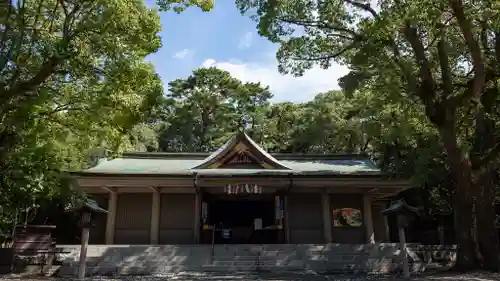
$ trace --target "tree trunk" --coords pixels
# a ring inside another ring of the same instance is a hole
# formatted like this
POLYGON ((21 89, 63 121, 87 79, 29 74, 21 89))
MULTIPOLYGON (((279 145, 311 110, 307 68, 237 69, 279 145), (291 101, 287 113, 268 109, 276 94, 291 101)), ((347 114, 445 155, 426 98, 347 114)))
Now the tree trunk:
POLYGON ((462 152, 458 144, 455 131, 453 129, 455 125, 440 127, 440 134, 450 162, 450 166, 456 185, 454 200, 455 213, 457 219, 455 223, 456 227, 456 238, 458 246, 456 269, 462 271, 469 271, 478 268, 478 261, 475 250, 475 246, 473 233, 474 211, 474 197, 472 191, 472 168, 471 163, 467 154, 462 152))
POLYGON ((476 185, 478 195, 476 197, 476 214, 477 232, 478 244, 482 259, 482 265, 485 270, 497 272, 499 270, 500 260, 499 238, 495 224, 496 214, 494 206, 494 196, 493 192, 494 180, 494 171, 488 170, 479 180, 476 185))
MULTIPOLYGON (((478 248, 481 255, 483 268, 492 271, 498 271, 500 264, 500 251, 498 234, 495 225, 496 214, 494 206, 494 193, 493 189, 495 185, 496 173, 494 163, 476 163, 475 179, 476 215, 476 221, 478 248)), ((482 107, 476 116, 475 140, 473 148, 473 152, 476 156, 483 157, 496 145, 495 128, 495 121, 490 117, 494 110, 493 109, 498 94, 496 88, 485 91, 481 98, 482 107)))

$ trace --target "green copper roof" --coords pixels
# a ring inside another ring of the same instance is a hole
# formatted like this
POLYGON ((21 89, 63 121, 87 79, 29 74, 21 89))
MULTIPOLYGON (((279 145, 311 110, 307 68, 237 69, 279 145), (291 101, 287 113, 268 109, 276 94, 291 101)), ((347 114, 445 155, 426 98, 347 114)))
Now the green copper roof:
POLYGON ((76 174, 103 174, 114 175, 118 174, 127 175, 239 175, 288 175, 292 174, 313 175, 381 175, 380 170, 366 157, 355 155, 329 155, 269 154, 244 132, 240 132, 235 135, 224 145, 212 154, 204 153, 127 153, 121 158, 101 162, 96 166, 76 174), (250 148, 271 164, 273 169, 231 168, 206 168, 216 159, 221 158, 238 144, 246 141, 250 148))
MULTIPOLYGON (((166 154, 162 154, 163 158, 147 158, 141 157, 133 158, 125 157, 101 162, 95 167, 82 171, 82 173, 105 174, 154 174, 177 175, 188 175, 196 173, 200 175, 235 174, 294 174, 343 174, 347 175, 352 174, 378 174, 381 172, 370 159, 306 159, 300 160, 296 159, 292 160, 279 160, 282 164, 290 169, 275 169, 271 170, 261 169, 191 169, 202 163, 204 159, 190 159, 188 153, 182 157, 176 157, 173 153, 171 157, 166 154)), ((317 158, 325 158, 323 156, 317 158)))

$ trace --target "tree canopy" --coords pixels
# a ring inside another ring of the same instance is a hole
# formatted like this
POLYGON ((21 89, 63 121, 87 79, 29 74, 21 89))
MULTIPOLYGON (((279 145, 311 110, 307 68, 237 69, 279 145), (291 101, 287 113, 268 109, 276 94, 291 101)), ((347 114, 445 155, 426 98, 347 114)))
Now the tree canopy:
POLYGON ((176 12, 181 12, 190 7, 195 6, 199 7, 201 10, 206 12, 211 10, 214 6, 214 1, 212 0, 157 0, 157 3, 160 8, 164 11, 174 10, 176 12))
POLYGON ((301 75, 315 64, 327 68, 334 62, 348 65, 352 71, 340 81, 347 94, 360 89, 367 89, 379 95, 382 99, 415 101, 415 107, 420 108, 436 129, 447 154, 447 158, 455 184, 454 195, 459 244, 459 268, 468 269, 480 264, 489 269, 498 269, 499 263, 498 239, 494 224, 493 189, 496 161, 500 148, 496 123, 499 115, 494 106, 498 99, 500 71, 500 31, 499 3, 495 1, 468 1, 456 0, 420 1, 382 0, 375 8, 369 1, 353 0, 311 1, 307 0, 293 1, 237 0, 237 4, 243 13, 249 13, 256 20, 259 34, 281 45, 277 54, 280 72, 301 75), (477 256, 475 252, 477 246, 481 255, 477 256))
POLYGON ((184 152, 203 151, 213 151, 222 145, 232 133, 245 126, 254 135, 262 134, 262 129, 266 107, 269 103, 268 99, 272 97, 268 87, 264 87, 257 83, 244 83, 232 77, 228 72, 214 68, 201 68, 193 71, 193 74, 186 79, 178 79, 170 82, 165 109, 165 119, 160 130, 160 149, 168 151, 180 151, 184 152))
POLYGON ((29 210, 37 199, 70 196, 69 185, 63 172, 80 169, 93 164, 93 159, 107 151, 118 152, 126 146, 124 138, 135 124, 143 121, 163 97, 162 83, 151 65, 144 61, 144 57, 160 48, 161 42, 157 34, 161 28, 157 12, 146 7, 143 0, 123 1, 118 0, 104 1, 29 0, 23 1, 4 1, 0 8, 0 22, 3 27, 0 32, 0 134, 1 204, 2 224, 12 224, 19 212, 29 210))

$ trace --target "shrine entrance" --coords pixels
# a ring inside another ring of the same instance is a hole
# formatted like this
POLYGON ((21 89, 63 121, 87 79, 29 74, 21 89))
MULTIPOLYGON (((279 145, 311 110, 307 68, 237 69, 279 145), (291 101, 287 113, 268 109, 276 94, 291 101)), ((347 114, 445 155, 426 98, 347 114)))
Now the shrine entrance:
POLYGON ((228 244, 272 244, 283 243, 281 222, 276 215, 276 207, 275 197, 271 194, 254 194, 243 196, 237 196, 224 194, 210 195, 205 203, 206 217, 202 237, 203 243, 228 244))

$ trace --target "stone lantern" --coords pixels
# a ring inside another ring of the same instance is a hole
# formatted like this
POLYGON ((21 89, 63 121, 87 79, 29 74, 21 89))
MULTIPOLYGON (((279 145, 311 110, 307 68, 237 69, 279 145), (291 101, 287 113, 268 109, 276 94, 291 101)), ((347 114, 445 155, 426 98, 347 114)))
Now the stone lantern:
POLYGON ((409 279, 410 275, 407 247, 406 244, 406 239, 405 230, 414 219, 419 215, 420 209, 407 204, 404 199, 399 199, 391 202, 390 206, 386 209, 381 212, 384 216, 395 215, 397 219, 399 240, 400 242, 400 249, 402 258, 404 277, 409 279))
POLYGON ((90 199, 86 198, 80 206, 76 206, 69 209, 69 211, 77 212, 80 216, 80 220, 79 225, 82 229, 81 240, 81 248, 80 253, 79 264, 78 279, 83 280, 85 276, 86 265, 87 251, 88 244, 91 224, 91 217, 93 213, 107 213, 107 210, 100 207, 95 200, 90 199))

